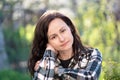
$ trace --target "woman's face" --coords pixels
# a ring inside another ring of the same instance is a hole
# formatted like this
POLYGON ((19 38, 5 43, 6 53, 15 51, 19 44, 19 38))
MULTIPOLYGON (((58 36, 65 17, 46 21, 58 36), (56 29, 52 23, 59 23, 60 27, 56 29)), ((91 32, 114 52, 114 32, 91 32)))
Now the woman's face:
POLYGON ((48 34, 47 32, 48 38, 48 43, 53 46, 53 48, 57 50, 58 51, 64 51, 72 49, 73 40, 73 36, 69 27, 62 19, 58 18, 57 18, 53 20, 52 20, 49 25, 48 28, 49 26, 48 30, 48 34))

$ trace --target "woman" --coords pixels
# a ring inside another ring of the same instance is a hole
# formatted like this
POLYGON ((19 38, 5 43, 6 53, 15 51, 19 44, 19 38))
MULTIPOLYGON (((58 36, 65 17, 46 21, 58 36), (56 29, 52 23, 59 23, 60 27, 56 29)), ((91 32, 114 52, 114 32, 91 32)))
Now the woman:
POLYGON ((77 32, 74 25, 68 17, 56 11, 47 11, 39 19, 35 29, 35 33, 31 52, 31 56, 28 62, 28 67, 30 72, 33 77, 33 80, 98 80, 101 70, 101 66, 102 58, 100 52, 96 49, 88 47, 83 46, 83 45, 77 32))

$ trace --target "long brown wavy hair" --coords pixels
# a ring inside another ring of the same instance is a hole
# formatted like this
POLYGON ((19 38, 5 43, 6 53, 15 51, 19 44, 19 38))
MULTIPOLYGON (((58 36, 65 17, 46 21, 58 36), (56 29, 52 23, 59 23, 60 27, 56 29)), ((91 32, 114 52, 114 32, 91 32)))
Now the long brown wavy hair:
POLYGON ((66 16, 56 11, 48 11, 44 13, 39 19, 36 26, 34 33, 34 37, 32 45, 31 53, 30 57, 28 61, 28 67, 29 71, 33 77, 34 71, 34 67, 36 62, 42 58, 45 50, 46 48, 46 44, 48 43, 48 39, 47 35, 49 23, 56 18, 60 18, 61 19, 68 25, 71 30, 74 40, 73 45, 73 51, 75 56, 76 54, 75 59, 78 60, 78 58, 77 54, 81 52, 78 51, 85 51, 85 47, 83 45, 81 41, 78 33, 75 27, 70 19, 66 16))

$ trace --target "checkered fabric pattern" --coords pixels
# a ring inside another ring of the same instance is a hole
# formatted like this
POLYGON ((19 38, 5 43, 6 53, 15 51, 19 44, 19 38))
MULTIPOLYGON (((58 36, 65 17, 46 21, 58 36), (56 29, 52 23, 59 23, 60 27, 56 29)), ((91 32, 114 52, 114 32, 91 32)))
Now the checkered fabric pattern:
POLYGON ((42 59, 40 61, 39 68, 34 74, 33 80, 98 80, 99 78, 99 77, 101 70, 102 57, 101 54, 98 49, 91 49, 91 53, 89 54, 87 55, 89 56, 83 55, 84 56, 79 56, 79 60, 77 63, 74 58, 73 58, 69 64, 68 68, 64 68, 60 65, 58 64, 60 64, 60 60, 57 58, 56 57, 55 53, 50 50, 46 50, 44 53, 44 55, 42 59), (55 66, 58 66, 58 73, 57 75, 54 71, 55 66))

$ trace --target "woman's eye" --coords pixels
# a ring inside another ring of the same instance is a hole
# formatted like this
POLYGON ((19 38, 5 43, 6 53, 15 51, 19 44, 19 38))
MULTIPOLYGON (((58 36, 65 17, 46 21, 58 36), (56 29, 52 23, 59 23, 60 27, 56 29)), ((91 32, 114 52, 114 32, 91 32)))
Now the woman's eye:
POLYGON ((51 39, 55 39, 56 37, 57 36, 53 36, 52 38, 51 36, 51 39))
POLYGON ((66 30, 67 29, 63 29, 62 31, 61 29, 61 32, 65 32, 66 30))

